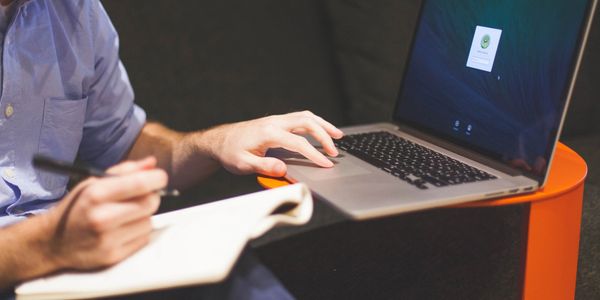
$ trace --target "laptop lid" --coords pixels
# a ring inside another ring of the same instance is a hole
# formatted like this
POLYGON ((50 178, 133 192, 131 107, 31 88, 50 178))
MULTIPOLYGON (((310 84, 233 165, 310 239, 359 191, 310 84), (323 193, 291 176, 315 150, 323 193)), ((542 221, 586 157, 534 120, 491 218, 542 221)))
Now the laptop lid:
POLYGON ((493 1, 469 0, 424 0, 394 114, 395 121, 478 152, 491 159, 520 170, 543 185, 572 92, 596 0, 515 0, 493 1))

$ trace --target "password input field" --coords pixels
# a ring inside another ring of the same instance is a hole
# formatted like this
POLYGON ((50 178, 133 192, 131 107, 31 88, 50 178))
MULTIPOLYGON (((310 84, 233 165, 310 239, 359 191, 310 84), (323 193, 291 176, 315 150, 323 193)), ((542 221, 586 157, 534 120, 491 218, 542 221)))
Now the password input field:
POLYGON ((490 60, 488 59, 477 57, 472 57, 471 59, 472 63, 474 63, 484 65, 488 65, 490 64, 490 60))

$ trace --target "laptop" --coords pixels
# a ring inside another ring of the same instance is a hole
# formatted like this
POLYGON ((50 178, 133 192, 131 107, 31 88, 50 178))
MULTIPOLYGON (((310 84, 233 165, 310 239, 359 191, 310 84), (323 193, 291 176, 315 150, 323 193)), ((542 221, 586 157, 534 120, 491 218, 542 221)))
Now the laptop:
POLYGON ((318 197, 326 200, 354 219, 366 219, 466 202, 533 192, 543 187, 546 182, 554 151, 571 97, 597 0, 518 0, 496 1, 468 0, 423 0, 403 79, 392 114, 393 121, 342 128, 346 137, 336 142, 341 154, 332 160, 336 167, 328 169, 320 168, 298 154, 276 148, 268 153, 285 161, 288 165, 287 179, 293 182, 305 182, 318 197))

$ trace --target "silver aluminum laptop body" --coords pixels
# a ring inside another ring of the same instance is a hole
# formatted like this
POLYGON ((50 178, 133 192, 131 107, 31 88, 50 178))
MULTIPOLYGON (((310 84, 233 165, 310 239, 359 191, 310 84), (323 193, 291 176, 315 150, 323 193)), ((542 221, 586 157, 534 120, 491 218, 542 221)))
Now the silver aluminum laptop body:
MULTIPOLYGON (((498 179, 421 190, 410 184, 342 150, 339 156, 331 159, 336 166, 330 169, 320 168, 300 155, 281 149, 270 150, 269 155, 283 159, 288 166, 287 179, 293 182, 305 182, 316 195, 332 204, 337 208, 354 219, 365 219, 425 209, 536 191, 545 184, 548 171, 541 177, 535 178, 470 149, 460 146, 451 139, 435 137, 410 126, 390 123, 379 123, 367 125, 347 127, 342 129, 346 135, 371 132, 386 131, 421 145, 493 175, 498 179)), ((560 123, 554 142, 554 147, 558 139, 562 126, 589 31, 597 0, 591 3, 584 25, 572 72, 560 123)), ((309 138, 312 144, 319 147, 317 143, 309 138)))
MULTIPOLYGON (((370 164, 341 150, 339 156, 331 159, 336 166, 328 169, 318 167, 298 154, 283 150, 270 151, 270 155, 283 159, 288 166, 288 172, 285 178, 293 182, 305 182, 314 193, 354 219, 365 219, 436 207, 533 191, 537 189, 539 185, 537 181, 516 173, 507 167, 503 170, 494 168, 485 164, 485 159, 479 156, 481 163, 458 153, 436 145, 435 141, 429 141, 417 137, 404 131, 392 123, 379 123, 370 125, 341 128, 346 135, 360 133, 386 131, 407 139, 496 176, 498 179, 494 180, 421 190, 370 164)), ((469 154, 477 156, 476 152, 469 154)))

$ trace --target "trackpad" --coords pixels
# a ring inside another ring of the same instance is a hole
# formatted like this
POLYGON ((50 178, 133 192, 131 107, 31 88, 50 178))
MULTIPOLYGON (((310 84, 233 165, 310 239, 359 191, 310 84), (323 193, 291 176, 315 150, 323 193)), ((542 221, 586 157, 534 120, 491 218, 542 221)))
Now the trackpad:
POLYGON ((329 158, 334 164, 335 166, 331 168, 322 168, 305 158, 300 154, 281 149, 273 149, 268 151, 268 156, 276 157, 283 160, 288 166, 288 170, 292 173, 297 172, 304 176, 313 180, 326 180, 352 176, 363 175, 371 173, 372 172, 357 165, 346 159, 343 159, 344 153, 335 158, 329 158))

